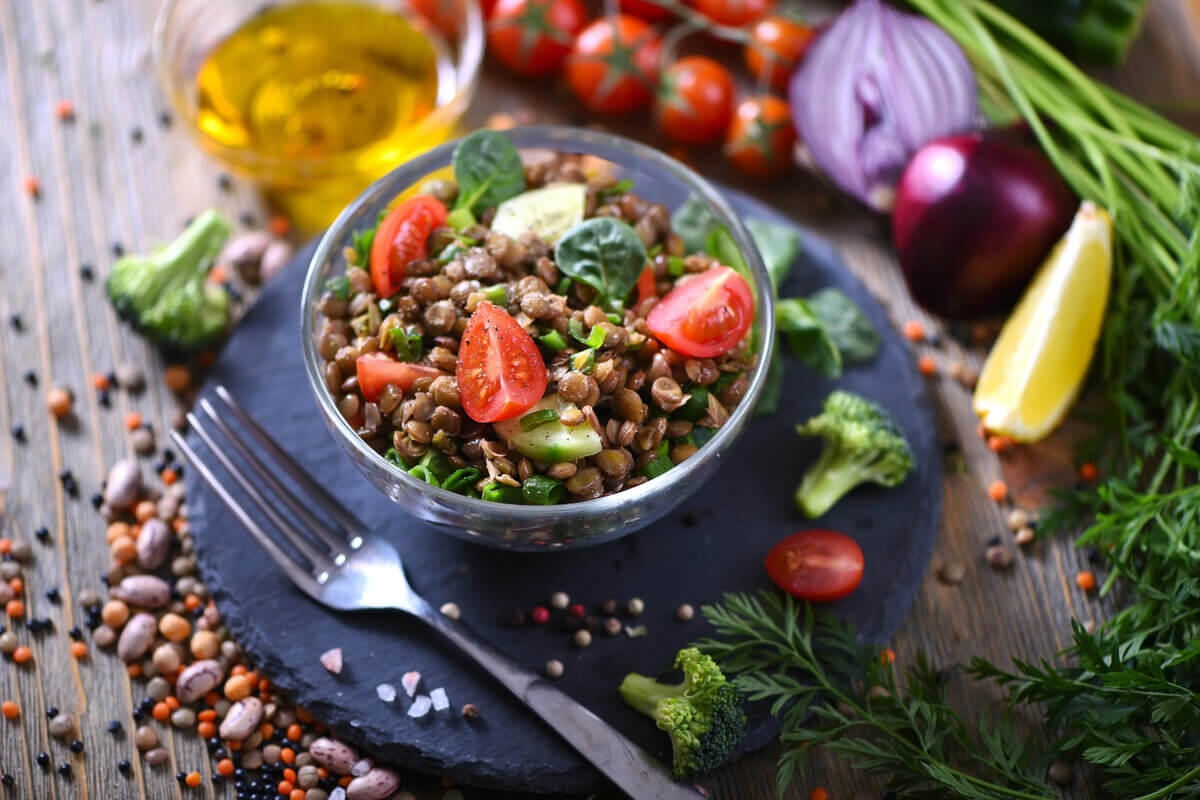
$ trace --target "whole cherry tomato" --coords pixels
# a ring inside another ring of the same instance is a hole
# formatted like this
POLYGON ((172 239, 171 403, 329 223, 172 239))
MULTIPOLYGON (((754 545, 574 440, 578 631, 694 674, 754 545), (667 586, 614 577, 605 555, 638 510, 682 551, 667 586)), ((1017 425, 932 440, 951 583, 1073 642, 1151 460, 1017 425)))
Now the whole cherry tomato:
POLYGON ((858 544, 846 535, 830 530, 807 530, 795 534, 781 541, 772 548, 765 561, 765 567, 772 581, 783 590, 797 597, 816 602, 830 602, 851 594, 861 584, 864 568, 864 556, 858 544))
POLYGON ((618 7, 623 12, 650 22, 662 21, 672 17, 671 11, 649 0, 618 0, 618 7))
POLYGON ((715 22, 734 27, 741 27, 765 15, 774 6, 774 0, 687 0, 689 5, 715 22))
POLYGON ((660 40, 651 26, 639 18, 619 13, 613 18, 605 18, 594 21, 577 36, 573 50, 567 60, 566 77, 568 85, 585 106, 594 111, 615 113, 632 111, 650 105, 657 82, 660 40))
POLYGON ((521 414, 542 399, 548 382, 547 374, 541 354, 534 340, 505 310, 485 301, 480 303, 471 314, 461 340, 456 370, 456 375, 462 408, 475 422, 494 422, 509 419, 521 414))
POLYGON ((498 0, 488 23, 488 50, 509 69, 521 75, 533 77, 554 74, 560 69, 571 50, 575 37, 587 22, 587 11, 582 0, 498 0))
POLYGON ((389 297, 398 291, 408 265, 414 261, 424 258, 427 254, 427 239, 432 230, 446 222, 448 212, 444 204, 430 195, 416 195, 402 202, 389 212, 377 229, 370 254, 370 271, 374 287, 381 298, 389 297))
POLYGON ((667 137, 677 142, 688 144, 699 144, 720 138, 725 133, 730 121, 734 97, 734 83, 728 71, 716 61, 703 56, 689 56, 680 59, 667 69, 660 87, 657 114, 660 128, 667 137))
POLYGON ((774 96, 766 95, 745 100, 737 107, 727 136, 724 151, 734 166, 744 173, 756 177, 771 177, 788 168, 793 162, 792 151, 796 137, 786 101, 774 96))
POLYGON ((680 282, 652 308, 646 320, 649 329, 656 339, 677 352, 695 358, 712 358, 728 352, 742 340, 753 322, 755 307, 753 293, 745 278, 731 267, 715 267, 680 282))
POLYGON ((772 15, 759 20, 751 30, 752 42, 744 47, 745 62, 752 76, 765 79, 770 87, 778 91, 786 90, 790 75, 816 36, 813 28, 798 21, 779 15, 772 15))

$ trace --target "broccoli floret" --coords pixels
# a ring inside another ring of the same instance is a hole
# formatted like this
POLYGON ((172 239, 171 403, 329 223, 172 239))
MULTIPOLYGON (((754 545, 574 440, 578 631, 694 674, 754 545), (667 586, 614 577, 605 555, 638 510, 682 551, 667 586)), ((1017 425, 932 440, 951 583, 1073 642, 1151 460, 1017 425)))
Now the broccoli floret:
POLYGON ((198 216, 177 239, 149 254, 124 256, 115 263, 106 283, 106 292, 118 315, 165 347, 180 350, 194 350, 212 341, 225 331, 229 318, 229 296, 224 288, 205 279, 230 232, 229 223, 215 210, 208 210, 198 216))
POLYGON ((677 779, 706 772, 728 763, 733 757, 742 739, 746 722, 741 694, 726 679, 714 661, 694 648, 685 648, 676 655, 675 667, 682 670, 685 676, 682 684, 664 684, 638 674, 628 674, 620 686, 621 695, 630 706, 655 720, 658 727, 670 735, 673 751, 673 772, 677 779))
POLYGON ((843 496, 861 483, 874 482, 889 487, 897 485, 903 481, 914 465, 910 446, 888 413, 876 403, 849 392, 836 390, 826 398, 822 413, 796 428, 801 436, 818 436, 826 441, 819 459, 805 473, 795 495, 796 506, 812 519, 826 512, 843 496))

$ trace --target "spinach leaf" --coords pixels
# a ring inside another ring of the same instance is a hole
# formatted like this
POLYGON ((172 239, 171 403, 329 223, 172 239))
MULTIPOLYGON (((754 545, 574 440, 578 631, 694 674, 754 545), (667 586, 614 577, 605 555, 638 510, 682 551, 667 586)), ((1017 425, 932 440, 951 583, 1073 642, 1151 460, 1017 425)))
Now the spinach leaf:
POLYGON ((608 303, 609 308, 620 308, 635 285, 648 259, 645 247, 634 229, 624 222, 608 217, 594 217, 575 225, 559 241, 555 250, 555 260, 559 270, 571 278, 594 287, 608 303))
POLYGON ((799 251, 799 236, 795 229, 790 226, 758 219, 748 219, 745 224, 753 239, 771 278, 776 294, 787 278, 799 251))
POLYGON ((821 374, 833 378, 840 377, 842 370, 842 358, 837 346, 826 329, 823 320, 812 308, 806 300, 799 298, 790 298, 776 302, 776 320, 780 332, 785 335, 790 348, 795 356, 821 374))
POLYGON ((723 265, 733 268, 748 279, 751 277, 743 256, 732 236, 724 226, 718 226, 709 233, 706 244, 706 252, 711 256, 717 259, 723 265))
POLYGON ((709 233, 720 224, 707 204, 696 195, 692 193, 685 202, 673 212, 671 222, 672 230, 683 239, 687 254, 706 250, 709 233))
POLYGON ((879 351, 881 343, 878 333, 871 321, 849 297, 838 289, 830 287, 812 294, 808 299, 809 306, 821 319, 827 332, 841 354, 843 363, 854 364, 871 360, 879 351))
POLYGON ((494 130, 481 129, 465 137, 456 148, 453 159, 453 170, 459 186, 459 195, 454 209, 466 209, 473 213, 481 209, 498 205, 504 201, 525 191, 524 168, 518 152, 508 137, 494 130))
POLYGON ((782 390, 782 385, 785 366, 780 349, 776 348, 773 352, 768 370, 758 402, 754 410, 754 417, 759 418, 769 416, 777 412, 782 390))

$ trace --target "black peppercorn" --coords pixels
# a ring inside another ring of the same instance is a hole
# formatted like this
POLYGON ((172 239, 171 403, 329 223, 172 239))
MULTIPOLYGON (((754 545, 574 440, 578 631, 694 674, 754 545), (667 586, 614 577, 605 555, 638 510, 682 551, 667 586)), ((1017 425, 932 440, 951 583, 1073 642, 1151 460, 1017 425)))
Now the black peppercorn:
POLYGON ((89 282, 94 279, 94 270, 89 264, 85 264, 80 267, 80 275, 83 280, 89 282))
POLYGON ((78 626, 74 626, 68 630, 68 634, 71 639, 77 641, 81 641, 83 637, 83 632, 78 626))
POLYGON ((50 764, 50 757, 46 752, 42 751, 36 757, 37 764, 44 769, 48 768, 50 764))
POLYGON ((72 752, 77 754, 83 752, 84 748, 84 745, 82 741, 78 739, 74 739, 69 743, 69 748, 72 752))
POLYGON ((61 596, 59 590, 56 588, 51 588, 45 592, 45 596, 51 603, 58 604, 61 600, 61 596))
POLYGON ((38 384, 38 379, 37 375, 34 371, 30 370, 25 372, 23 377, 25 382, 31 387, 36 388, 38 384))
POLYGON ((11 432, 12 435, 15 440, 22 443, 26 440, 24 428, 19 424, 12 427, 11 432))
POLYGON ((128 774, 131 770, 132 765, 129 760, 121 759, 117 764, 118 771, 124 774, 128 774))
POLYGON ((111 251, 114 257, 119 258, 123 256, 125 252, 124 248, 122 243, 118 241, 114 241, 111 246, 111 251))
POLYGON ((35 533, 35 537, 40 541, 44 543, 48 540, 50 533, 47 527, 43 526, 36 529, 35 533))
POLYGON ((70 778, 72 774, 72 770, 71 765, 67 762, 62 762, 58 767, 58 774, 65 778, 70 778))
POLYGON ((15 786, 15 780, 11 774, 5 773, 0 774, 0 783, 5 787, 10 789, 15 786))
POLYGON ((108 732, 112 734, 116 734, 122 731, 123 727, 122 723, 118 720, 113 720, 108 723, 107 728, 108 732))

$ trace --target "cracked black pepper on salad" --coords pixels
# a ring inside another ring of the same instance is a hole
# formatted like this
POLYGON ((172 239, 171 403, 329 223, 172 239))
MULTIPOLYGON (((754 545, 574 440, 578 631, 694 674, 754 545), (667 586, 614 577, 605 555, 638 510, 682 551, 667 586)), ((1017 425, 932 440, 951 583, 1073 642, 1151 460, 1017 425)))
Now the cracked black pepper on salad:
POLYGON ((343 417, 386 458, 426 482, 460 494, 507 503, 552 504, 592 499, 639 485, 691 457, 724 423, 745 394, 756 358, 750 333, 756 306, 741 260, 689 251, 672 227, 669 209, 634 194, 632 184, 581 156, 558 153, 525 164, 507 136, 486 129, 465 137, 454 154, 454 180, 434 179, 381 215, 376 229, 357 233, 345 253, 346 273, 329 281, 318 303, 323 318, 318 343, 326 385, 343 417))

